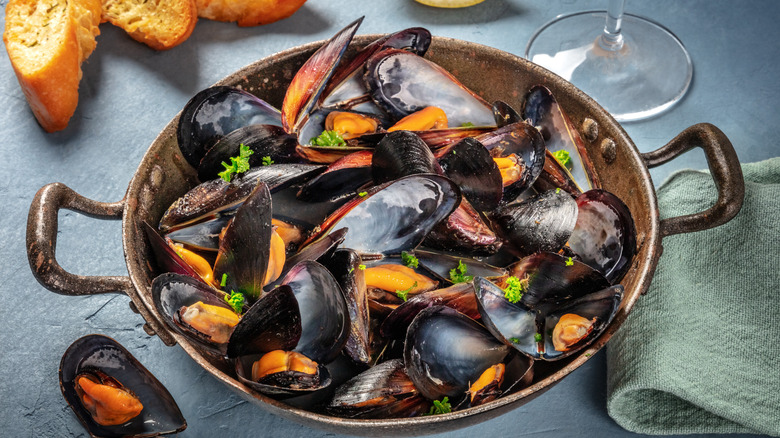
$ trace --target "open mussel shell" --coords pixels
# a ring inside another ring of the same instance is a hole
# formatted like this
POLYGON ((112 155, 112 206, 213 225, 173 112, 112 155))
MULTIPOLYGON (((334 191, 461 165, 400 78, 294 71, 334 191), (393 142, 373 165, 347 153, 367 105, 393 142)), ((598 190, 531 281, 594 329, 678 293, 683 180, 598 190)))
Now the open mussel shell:
POLYGON ((497 127, 501 127, 515 123, 524 121, 523 117, 512 107, 505 102, 498 100, 493 103, 493 113, 497 127))
POLYGON ((492 220, 498 233, 511 244, 520 256, 526 256, 539 251, 557 251, 565 245, 574 230, 578 215, 577 202, 566 192, 562 190, 550 190, 527 199, 521 202, 511 203, 498 208, 492 215, 492 220))
POLYGON ((271 256, 272 219, 271 196, 266 184, 261 182, 238 209, 233 219, 224 232, 214 267, 214 278, 222 278, 226 273, 225 289, 245 293, 250 300, 256 299, 261 295, 263 286, 267 283, 266 278, 266 272, 271 256))
POLYGON ((194 96, 185 106, 180 116, 177 131, 177 140, 183 156, 192 167, 197 168, 206 151, 218 140, 225 135, 239 128, 254 124, 262 124, 281 125, 281 115, 279 111, 261 99, 245 91, 236 88, 224 86, 216 86, 205 89, 194 96))
POLYGON ((529 120, 531 124, 539 129, 544 139, 547 149, 552 152, 563 150, 568 151, 572 164, 571 174, 582 192, 596 188, 600 188, 600 182, 594 167, 585 148, 584 143, 577 128, 560 106, 550 90, 543 86, 539 85, 532 88, 527 94, 523 111, 525 119, 529 120))
POLYGON ((250 307, 242 317, 234 329, 227 344, 226 355, 231 358, 250 354, 263 353, 275 350, 290 350, 298 344, 302 332, 301 317, 297 300, 290 286, 280 286, 265 294, 250 307))
POLYGON ((626 205, 614 195, 603 190, 595 189, 584 193, 577 198, 578 212, 577 222, 568 243, 572 250, 576 253, 580 260, 602 273, 613 284, 619 281, 628 270, 632 259, 636 251, 636 233, 632 216, 626 205))
POLYGON ((502 177, 498 167, 490 153, 478 140, 469 137, 462 140, 452 147, 448 153, 438 161, 446 175, 454 181, 461 189, 463 195, 478 211, 491 211, 497 207, 501 201, 503 194, 502 177))
POLYGON ((486 222, 481 214, 466 200, 462 199, 460 204, 448 217, 437 224, 426 237, 423 242, 424 246, 445 251, 475 255, 490 255, 495 253, 502 247, 503 242, 486 222))
POLYGON ((420 393, 431 400, 440 399, 444 396, 459 397, 468 389, 470 383, 475 381, 485 369, 504 360, 511 349, 492 336, 485 328, 473 320, 451 308, 443 306, 434 306, 423 310, 416 316, 407 330, 404 349, 404 361, 407 373, 420 393))
POLYGON ((436 64, 411 52, 394 49, 388 49, 376 53, 367 61, 364 79, 374 101, 394 117, 401 118, 429 106, 441 108, 447 115, 449 126, 460 126, 468 122, 477 126, 494 126, 495 124, 491 106, 463 85, 448 72, 436 64))
POLYGON ((308 164, 274 164, 276 165, 254 167, 239 177, 227 182, 220 178, 216 178, 202 183, 191 189, 172 204, 163 215, 159 224, 160 231, 167 232, 188 226, 192 224, 226 215, 231 215, 241 205, 260 182, 265 183, 273 193, 311 177, 324 170, 324 166, 308 164))
POLYGON ((365 150, 352 153, 339 159, 327 167, 324 172, 311 179, 301 187, 296 197, 305 201, 319 201, 338 198, 355 194, 359 188, 370 183, 372 179, 371 165, 373 152, 365 150))
POLYGON ((325 44, 316 51, 300 68, 289 85, 282 105, 281 114, 282 125, 287 133, 297 133, 308 117, 338 64, 362 21, 362 17, 347 26, 335 35, 325 44))
POLYGON ((439 278, 443 280, 450 281, 450 271, 458 267, 459 263, 463 263, 467 267, 466 271, 469 275, 490 278, 502 277, 508 273, 506 269, 494 266, 471 257, 461 257, 451 254, 447 254, 432 250, 426 249, 418 249, 413 253, 418 259, 420 264, 427 270, 433 273, 439 278))
MULTIPOLYGON (((176 229, 166 234, 166 238, 196 250, 214 252, 218 251, 219 247, 219 238, 222 231, 229 223, 233 217, 232 213, 231 214, 219 215, 213 219, 195 223, 195 224, 176 229)), ((177 271, 167 270, 173 272, 177 271)))
POLYGON ((408 131, 396 131, 386 134, 376 147, 373 154, 371 165, 372 178, 375 184, 382 184, 405 176, 419 174, 432 174, 437 173, 437 166, 436 161, 429 147, 415 133, 408 131))
POLYGON ((327 412, 337 416, 353 418, 397 418, 418 416, 428 409, 429 402, 421 396, 406 372, 403 360, 399 359, 392 359, 376 365, 363 372, 336 388, 334 395, 326 407, 327 412))
POLYGON ((227 344, 219 344, 214 342, 206 335, 197 331, 181 320, 180 313, 182 307, 188 307, 200 301, 206 304, 232 310, 224 298, 223 293, 190 276, 172 273, 166 273, 160 275, 153 280, 151 288, 153 302, 163 320, 170 328, 191 340, 199 347, 213 356, 225 356, 227 344))
POLYGON ((239 128, 220 138, 206 153, 201 160, 198 167, 198 178, 202 181, 207 181, 219 177, 219 173, 225 170, 223 162, 230 164, 230 157, 239 156, 241 144, 247 147, 253 152, 248 158, 248 162, 251 167, 258 167, 263 165, 263 160, 269 159, 276 163, 293 163, 301 160, 296 153, 296 148, 298 144, 297 138, 293 135, 288 134, 279 126, 264 124, 254 124, 239 128))
POLYGON ((362 254, 375 254, 379 253, 394 254, 415 248, 439 221, 447 217, 457 206, 460 201, 460 189, 450 180, 440 175, 411 175, 370 190, 364 196, 353 199, 327 218, 321 227, 321 232, 312 236, 311 240, 317 239, 334 229, 347 228, 348 232, 342 247, 352 249, 362 254))
POLYGON ((149 241, 157 263, 164 272, 171 272, 189 276, 195 278, 200 278, 199 274, 180 257, 157 232, 152 226, 143 221, 143 227, 149 241))
POLYGON ((322 265, 314 261, 303 261, 294 266, 284 277, 282 284, 290 287, 295 295, 300 310, 302 331, 300 339, 294 351, 300 352, 312 360, 320 364, 327 364, 338 356, 346 342, 350 331, 349 311, 345 302, 343 293, 339 285, 331 273, 322 265))
POLYGON ((359 268, 363 261, 355 251, 347 249, 338 249, 331 256, 322 258, 322 264, 331 272, 343 291, 345 300, 349 313, 350 327, 349 334, 343 351, 356 363, 369 364, 371 357, 369 349, 369 305, 364 270, 359 268))
POLYGON ((534 188, 539 192, 544 191, 553 190, 557 188, 561 188, 575 197, 582 193, 581 189, 575 182, 573 177, 569 170, 560 163, 552 154, 549 150, 545 150, 545 156, 543 170, 534 184, 534 188))
POLYGON ((88 335, 77 340, 68 347, 60 362, 59 377, 60 386, 63 396, 91 437, 151 437, 183 431, 188 426, 172 396, 160 382, 117 341, 102 335, 88 335), (94 421, 79 399, 75 386, 75 380, 78 375, 91 372, 96 369, 118 381, 126 388, 132 391, 143 405, 143 409, 139 415, 124 424, 116 426, 102 426, 94 421))
POLYGON ((255 354, 238 357, 235 362, 235 370, 239 381, 250 388, 263 394, 277 396, 295 396, 318 391, 329 386, 332 381, 329 371, 324 365, 318 363, 316 376, 290 370, 277 373, 261 380, 263 383, 252 380, 252 367, 255 361, 259 360, 262 354, 255 354))

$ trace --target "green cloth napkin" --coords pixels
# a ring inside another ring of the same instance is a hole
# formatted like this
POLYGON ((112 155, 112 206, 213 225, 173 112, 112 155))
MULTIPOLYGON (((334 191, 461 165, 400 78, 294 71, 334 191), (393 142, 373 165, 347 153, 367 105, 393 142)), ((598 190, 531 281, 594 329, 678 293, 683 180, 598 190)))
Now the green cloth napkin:
MULTIPOLYGON (((780 436, 780 162, 779 158, 743 165, 746 189, 744 204, 739 214, 727 224, 705 231, 663 238, 664 251, 648 293, 640 298, 624 324, 608 344, 608 410, 611 417, 625 429, 645 434, 756 433, 780 436)), ((657 191, 661 217, 670 217, 702 211, 712 205, 718 193, 708 172, 685 170, 671 175, 657 191)))

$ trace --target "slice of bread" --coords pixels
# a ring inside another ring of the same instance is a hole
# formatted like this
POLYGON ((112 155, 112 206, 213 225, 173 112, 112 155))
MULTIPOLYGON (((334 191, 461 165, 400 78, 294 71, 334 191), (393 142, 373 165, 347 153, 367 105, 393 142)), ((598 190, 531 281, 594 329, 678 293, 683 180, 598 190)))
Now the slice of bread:
POLYGON ((271 23, 292 16, 307 0, 196 0, 198 11, 200 17, 223 22, 237 22, 238 26, 245 27, 271 23))
POLYGON ((185 41, 191 34, 196 24, 198 16, 195 0, 102 0, 103 13, 102 19, 125 30, 132 38, 147 45, 156 50, 164 50, 169 49, 185 41))
POLYGON ((101 0, 9 0, 5 12, 5 28, 3 39, 12 65, 25 96, 37 120, 46 131, 52 132, 64 129, 75 111, 78 101, 78 87, 81 76, 81 64, 92 52, 96 45, 95 37, 99 34, 98 26, 101 14, 101 0))

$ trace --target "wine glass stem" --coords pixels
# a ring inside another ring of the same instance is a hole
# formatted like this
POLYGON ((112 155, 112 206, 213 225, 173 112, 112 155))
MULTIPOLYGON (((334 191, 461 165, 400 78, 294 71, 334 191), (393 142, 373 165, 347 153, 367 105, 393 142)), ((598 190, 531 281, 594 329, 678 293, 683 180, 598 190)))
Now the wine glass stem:
POLYGON ((609 0, 604 30, 599 39, 599 45, 605 50, 614 52, 620 50, 623 46, 623 37, 621 33, 621 26, 625 3, 625 0, 609 0))

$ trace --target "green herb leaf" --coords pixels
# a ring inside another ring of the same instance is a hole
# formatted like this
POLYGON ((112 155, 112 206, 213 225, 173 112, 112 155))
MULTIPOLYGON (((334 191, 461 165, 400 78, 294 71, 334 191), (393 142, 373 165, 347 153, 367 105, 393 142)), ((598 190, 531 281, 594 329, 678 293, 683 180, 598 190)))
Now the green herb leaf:
POLYGON ((515 276, 511 276, 506 279, 507 286, 504 290, 504 295, 507 300, 512 303, 517 303, 521 299, 523 294, 524 288, 523 282, 515 276))
POLYGON ((465 122, 461 124, 460 127, 467 128, 475 127, 475 125, 471 122, 465 122))
POLYGON ((225 287, 227 279, 227 273, 223 273, 222 276, 220 284, 221 287, 225 287))
POLYGON ((229 165, 225 162, 221 163, 225 169, 224 171, 218 173, 219 177, 228 182, 230 182, 234 174, 246 172, 250 167, 249 162, 249 158, 254 152, 252 149, 242 143, 239 147, 239 156, 235 157, 230 157, 231 162, 229 165))
POLYGON ((520 340, 519 339, 515 337, 510 337, 512 338, 507 339, 511 342, 515 344, 519 344, 520 342, 520 340))
POLYGON ((406 302, 408 298, 408 295, 418 284, 416 280, 411 287, 407 289, 403 290, 396 290, 395 292, 397 296, 405 302, 406 302))
POLYGON ((363 197, 365 197, 367 194, 366 190, 358 193, 358 196, 363 197))
POLYGON ((357 267, 361 270, 365 270, 366 269, 366 265, 362 264, 361 264, 357 267))
POLYGON ((264 156, 262 159, 262 165, 265 166, 271 165, 275 163, 274 162, 270 156, 264 156))
POLYGON ((241 314, 245 300, 243 293, 232 291, 231 289, 230 295, 225 295, 225 300, 233 309, 237 314, 241 314))
POLYGON ((535 342, 539 343, 543 341, 542 340, 543 338, 541 333, 535 333, 534 338, 535 342))
POLYGON ((561 192, 561 188, 556 188, 555 193, 558 194, 561 192))
POLYGON ((568 257, 568 258, 565 262, 565 266, 573 266, 574 264, 572 257, 568 257))
POLYGON ((424 413, 423 416, 431 415, 435 415, 448 413, 452 412, 452 408, 447 395, 440 401, 434 399, 433 404, 430 409, 428 413, 424 413))
POLYGON ((571 171, 573 164, 569 152, 565 150, 561 150, 551 153, 557 161, 564 167, 571 171))
POLYGON ((418 258, 411 254, 405 251, 402 251, 401 256, 403 263, 408 267, 414 269, 418 268, 419 264, 419 262, 418 258))
POLYGON ((449 273, 450 279, 454 284, 469 282, 473 280, 473 276, 466 275, 467 271, 467 266, 460 259, 457 267, 450 270, 449 273))
POLYGON ((342 136, 338 132, 325 130, 317 137, 312 138, 310 142, 312 145, 319 146, 338 146, 345 147, 346 143, 342 136))

